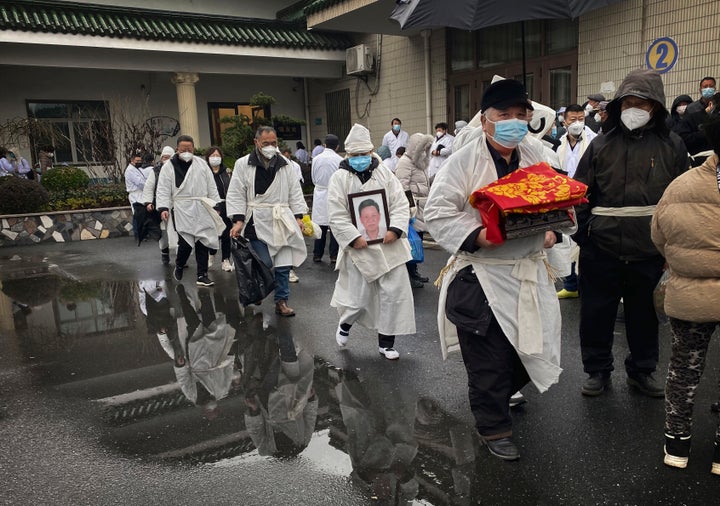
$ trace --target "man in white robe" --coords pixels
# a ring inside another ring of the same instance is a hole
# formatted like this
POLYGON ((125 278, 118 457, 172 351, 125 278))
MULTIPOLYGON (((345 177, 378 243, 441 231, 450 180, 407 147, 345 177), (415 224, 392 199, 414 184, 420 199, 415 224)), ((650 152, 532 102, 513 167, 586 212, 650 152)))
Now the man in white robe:
POLYGON ((455 137, 448 133, 448 124, 443 122, 442 122, 435 125, 436 135, 435 133, 435 138, 430 148, 430 159, 428 167, 428 177, 432 180, 437 172, 453 151, 453 144, 455 137))
POLYGON ((500 245, 488 242, 480 215, 467 201, 471 193, 520 167, 525 167, 544 161, 541 143, 527 135, 528 110, 533 110, 522 84, 514 80, 502 80, 490 85, 483 95, 481 111, 481 128, 465 127, 461 142, 456 138, 453 153, 435 179, 425 207, 425 220, 432 237, 453 256, 443 277, 438 309, 438 322, 443 356, 460 348, 468 374, 469 398, 477 429, 493 455, 506 460, 519 459, 519 452, 512 440, 512 422, 509 409, 510 396, 530 380, 542 392, 558 381, 560 373, 560 310, 553 283, 545 267, 546 249, 554 245, 557 236, 550 232, 509 240, 500 245))
POLYGON ((321 238, 314 241, 313 256, 313 262, 320 263, 324 254, 326 241, 329 235, 329 252, 331 265, 335 263, 338 255, 339 246, 329 227, 327 204, 328 185, 331 177, 338 169, 343 159, 337 152, 339 145, 339 140, 336 135, 328 134, 325 139, 325 150, 314 159, 312 167, 312 179, 314 186, 312 212, 312 221, 319 225, 322 231, 321 238))
POLYGON ((277 284, 274 295, 276 314, 286 317, 295 316, 295 311, 287 305, 290 293, 289 276, 291 268, 303 263, 307 255, 304 239, 302 235, 303 225, 302 219, 307 210, 300 183, 288 161, 278 153, 276 131, 270 127, 260 127, 255 134, 255 151, 236 161, 226 198, 227 215, 231 217, 234 224, 230 232, 231 237, 245 236, 250 241, 252 246, 266 265, 274 268, 274 276, 277 284))
POLYGON ((398 118, 393 118, 391 121, 391 130, 386 133, 383 137, 382 144, 389 148, 393 167, 395 166, 400 155, 397 154, 397 149, 401 147, 406 147, 409 140, 409 135, 406 131, 402 130, 402 121, 398 118))
POLYGON ((167 221, 172 209, 172 219, 178 235, 178 248, 174 273, 176 281, 182 280, 184 268, 194 247, 197 266, 197 286, 213 286, 214 282, 208 278, 208 255, 216 253, 219 246, 219 236, 226 227, 215 207, 219 204, 220 199, 212 172, 203 158, 194 155, 194 142, 191 136, 181 135, 177 141, 177 153, 170 158, 159 172, 156 198, 157 208, 163 220, 167 221))
POLYGON ((142 203, 142 195, 144 186, 151 168, 143 168, 142 157, 141 153, 136 153, 131 159, 124 173, 126 188, 133 215, 133 232, 136 239, 138 238, 138 234, 139 224, 137 223, 135 206, 142 203))
POLYGON ((340 316, 336 337, 337 345, 346 346, 351 326, 357 322, 369 329, 378 331, 379 353, 389 360, 399 359, 399 354, 394 348, 395 335, 400 334, 411 334, 415 332, 414 301, 405 263, 412 258, 407 235, 409 220, 409 204, 400 182, 382 163, 381 158, 374 153, 369 131, 361 125, 355 123, 344 143, 348 156, 340 165, 340 169, 332 175, 328 188, 328 209, 330 225, 340 246, 336 269, 340 271, 330 305, 336 307, 340 316), (353 224, 348 194, 384 189, 390 220, 381 243, 369 245, 359 229, 359 223, 353 224))
MULTIPOLYGON (((175 150, 169 146, 164 146, 161 152, 161 160, 152 169, 149 173, 143 190, 142 201, 145 204, 147 212, 153 212, 156 208, 156 195, 159 176, 160 171, 169 159, 175 154, 175 150)), ((170 261, 170 245, 168 233, 168 222, 162 221, 160 226, 161 230, 161 237, 158 241, 163 265, 169 265, 170 261)), ((172 228, 172 223, 169 227, 172 228)))

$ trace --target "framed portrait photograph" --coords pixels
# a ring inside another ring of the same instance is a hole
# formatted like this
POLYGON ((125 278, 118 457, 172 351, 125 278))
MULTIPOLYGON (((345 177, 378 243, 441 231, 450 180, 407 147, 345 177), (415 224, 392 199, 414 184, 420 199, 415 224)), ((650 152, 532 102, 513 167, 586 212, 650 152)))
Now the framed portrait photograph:
POLYGON ((348 197, 352 223, 359 231, 361 235, 369 244, 382 243, 387 230, 390 219, 385 189, 376 190, 349 194, 348 197))

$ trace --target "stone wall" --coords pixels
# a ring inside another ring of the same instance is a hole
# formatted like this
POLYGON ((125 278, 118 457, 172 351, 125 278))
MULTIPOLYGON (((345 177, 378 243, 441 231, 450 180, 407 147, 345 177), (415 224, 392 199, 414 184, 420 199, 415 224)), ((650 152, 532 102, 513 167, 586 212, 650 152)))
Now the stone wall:
POLYGON ((88 210, 56 212, 52 213, 39 213, 24 215, 8 215, 0 216, 0 247, 10 246, 39 244, 45 242, 66 242, 109 238, 132 235, 132 214, 129 207, 88 210))

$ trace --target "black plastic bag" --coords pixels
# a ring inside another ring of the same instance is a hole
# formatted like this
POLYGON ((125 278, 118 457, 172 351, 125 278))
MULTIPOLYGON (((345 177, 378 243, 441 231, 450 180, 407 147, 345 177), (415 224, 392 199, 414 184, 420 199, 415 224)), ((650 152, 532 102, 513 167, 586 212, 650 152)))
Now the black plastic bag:
POLYGON ((162 235, 162 231, 160 227, 161 220, 160 213, 155 210, 151 211, 147 211, 145 205, 138 203, 134 203, 133 206, 135 219, 137 224, 138 240, 138 247, 146 239, 155 242, 159 241, 162 235))
POLYGON ((240 237, 232 240, 232 250, 239 293, 239 299, 242 305, 245 306, 261 301, 275 289, 276 285, 273 271, 259 257, 246 238, 240 237))

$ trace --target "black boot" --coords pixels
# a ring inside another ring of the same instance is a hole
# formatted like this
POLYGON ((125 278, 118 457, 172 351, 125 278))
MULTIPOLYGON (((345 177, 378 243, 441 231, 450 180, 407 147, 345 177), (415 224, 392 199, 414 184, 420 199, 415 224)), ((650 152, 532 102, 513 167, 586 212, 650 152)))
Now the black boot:
POLYGON ((165 248, 161 250, 161 256, 163 265, 169 265, 170 261, 169 248, 165 248))

